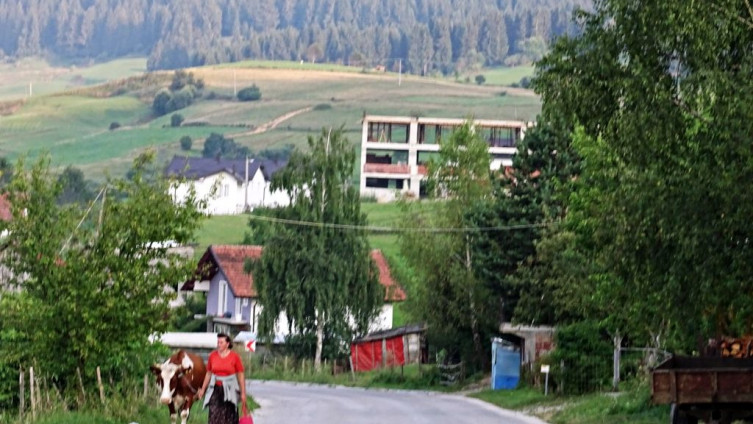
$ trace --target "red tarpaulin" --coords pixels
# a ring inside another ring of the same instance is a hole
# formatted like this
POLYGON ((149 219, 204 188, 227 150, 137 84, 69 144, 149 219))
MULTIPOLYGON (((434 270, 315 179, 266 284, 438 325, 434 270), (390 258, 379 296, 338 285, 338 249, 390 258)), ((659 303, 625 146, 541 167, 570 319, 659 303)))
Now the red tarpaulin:
POLYGON ((403 337, 399 336, 388 339, 381 339, 370 341, 366 341, 352 344, 351 349, 351 354, 354 371, 367 371, 385 366, 388 367, 396 366, 405 364, 403 337))

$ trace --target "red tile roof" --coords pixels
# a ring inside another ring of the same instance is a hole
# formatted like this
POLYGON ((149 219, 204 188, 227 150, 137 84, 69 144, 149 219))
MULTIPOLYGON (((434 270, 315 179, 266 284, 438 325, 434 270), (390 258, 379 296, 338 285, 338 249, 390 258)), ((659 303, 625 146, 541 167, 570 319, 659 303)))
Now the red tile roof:
MULTIPOLYGON (((253 284, 253 276, 243 271, 246 258, 257 259, 261 257, 262 246, 230 245, 211 245, 199 261, 198 269, 203 279, 211 279, 219 270, 224 274, 235 296, 253 298, 258 296, 253 284)), ((392 278, 388 263, 380 250, 372 250, 371 257, 379 270, 379 281, 385 288, 385 302, 392 302, 402 301, 406 299, 406 294, 397 282, 392 278)), ((186 284, 183 289, 191 290, 194 284, 186 284)))
POLYGON ((253 277, 251 274, 244 272, 244 263, 247 258, 257 259, 261 257, 262 247, 258 246, 234 245, 212 245, 202 257, 199 263, 200 267, 205 264, 214 269, 209 270, 211 277, 220 269, 227 279, 233 293, 237 297, 244 297, 249 298, 256 297, 257 293, 253 285, 253 277), (212 264, 206 263, 211 258, 212 264))
POLYGON ((379 281, 381 285, 385 287, 385 302, 391 302, 404 301, 406 298, 406 294, 397 282, 392 278, 389 266, 381 250, 376 249, 371 251, 371 257, 379 270, 379 281))

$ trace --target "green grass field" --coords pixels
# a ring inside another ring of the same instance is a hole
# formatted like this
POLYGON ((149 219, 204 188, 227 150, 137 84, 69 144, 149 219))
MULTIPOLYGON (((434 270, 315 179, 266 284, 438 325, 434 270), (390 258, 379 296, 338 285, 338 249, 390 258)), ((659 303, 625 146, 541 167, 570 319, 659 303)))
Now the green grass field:
POLYGON ((485 69, 473 74, 469 74, 471 82, 475 81, 475 75, 484 75, 486 82, 483 84, 490 85, 508 86, 514 83, 519 83, 523 77, 532 77, 534 73, 534 66, 516 66, 518 67, 485 69))
POLYGON ((124 58, 84 67, 72 65, 51 64, 38 58, 28 58, 12 63, 0 63, 0 101, 28 97, 31 91, 32 97, 48 95, 66 90, 99 84, 109 81, 128 77, 146 72, 146 58, 141 57, 137 58, 124 58))
MULTIPOLYGON (((45 75, 46 85, 35 84, 35 95, 0 118, 0 155, 14 159, 24 155, 34 157, 42 152, 50 152, 55 166, 63 167, 71 165, 81 168, 89 179, 102 180, 105 174, 122 175, 136 156, 148 148, 157 149, 159 159, 167 160, 174 154, 181 154, 177 141, 185 134, 195 138, 192 155, 201 150, 203 139, 211 132, 223 133, 255 151, 292 144, 304 148, 309 135, 317 136, 322 127, 344 127, 348 137, 355 145, 360 142, 361 117, 366 114, 533 120, 540 110, 540 102, 536 96, 505 94, 504 87, 458 83, 439 78, 423 78, 389 73, 363 72, 360 68, 295 62, 244 62, 192 69, 195 75, 206 82, 203 98, 179 112, 189 122, 202 122, 208 126, 169 128, 170 116, 155 118, 151 110, 151 99, 160 86, 134 87, 118 96, 102 97, 108 91, 95 89, 91 84, 121 79, 140 74, 146 66, 143 58, 119 60, 87 67, 53 66, 41 61, 27 61, 17 64, 0 66, 0 101, 14 97, 5 95, 25 86, 25 75, 45 75), (231 99, 234 91, 253 84, 259 86, 262 92, 261 101, 244 103, 231 99), (256 134, 250 132, 289 113, 307 110, 280 122, 277 126, 256 134), (114 131, 108 130, 113 121, 122 126, 114 131), (325 109, 312 109, 321 104, 330 105, 325 109), (215 99, 207 99, 212 92, 215 99)), ((493 72, 512 74, 513 70, 493 72)))

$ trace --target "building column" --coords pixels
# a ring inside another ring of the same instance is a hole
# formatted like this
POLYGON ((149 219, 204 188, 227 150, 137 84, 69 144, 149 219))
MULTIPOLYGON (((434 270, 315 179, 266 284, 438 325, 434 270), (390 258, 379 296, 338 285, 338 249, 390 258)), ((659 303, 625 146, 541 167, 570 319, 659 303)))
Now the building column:
POLYGON ((362 136, 360 158, 360 165, 359 172, 360 176, 359 180, 360 184, 360 188, 359 192, 362 196, 366 191, 366 179, 364 175, 364 167, 366 163, 367 146, 368 138, 368 128, 369 122, 364 118, 362 125, 362 136))
POLYGON ((412 117, 409 128, 409 152, 408 161, 410 172, 410 188, 408 191, 416 198, 420 198, 420 182, 422 177, 418 172, 418 165, 417 161, 418 153, 418 117, 412 117))

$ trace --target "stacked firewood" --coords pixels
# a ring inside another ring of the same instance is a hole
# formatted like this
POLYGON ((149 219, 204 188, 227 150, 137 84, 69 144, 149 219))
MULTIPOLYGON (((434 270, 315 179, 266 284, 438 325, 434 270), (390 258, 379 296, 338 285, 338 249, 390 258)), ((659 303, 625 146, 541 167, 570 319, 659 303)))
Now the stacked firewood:
POLYGON ((753 357, 753 336, 745 336, 737 338, 723 337, 718 343, 718 350, 722 357, 745 358, 753 357))

